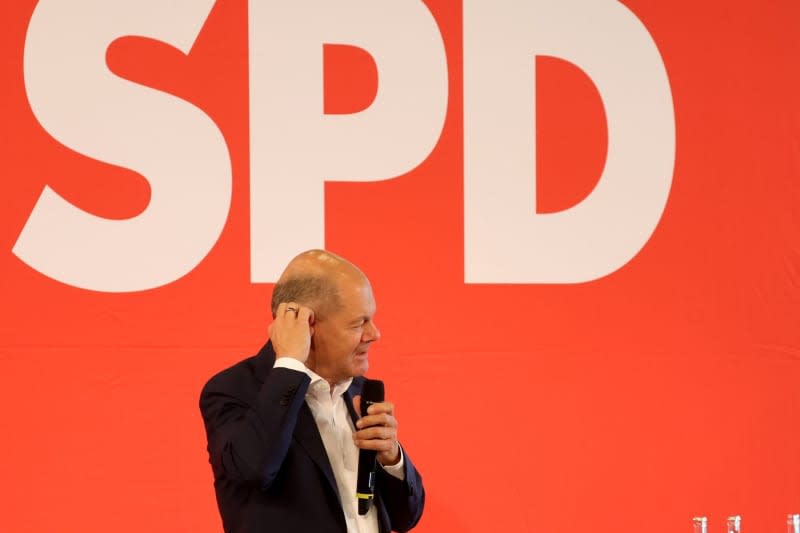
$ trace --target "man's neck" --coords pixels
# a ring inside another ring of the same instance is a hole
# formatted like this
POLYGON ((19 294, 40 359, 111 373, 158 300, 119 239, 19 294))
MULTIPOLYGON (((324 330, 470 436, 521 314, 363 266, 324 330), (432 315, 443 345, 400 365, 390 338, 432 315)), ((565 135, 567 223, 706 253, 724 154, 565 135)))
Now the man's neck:
POLYGON ((332 395, 336 386, 337 385, 344 382, 350 378, 342 379, 338 379, 330 377, 330 374, 324 371, 320 372, 315 364, 311 361, 311 357, 306 362, 306 367, 326 381, 329 385, 329 390, 332 395))

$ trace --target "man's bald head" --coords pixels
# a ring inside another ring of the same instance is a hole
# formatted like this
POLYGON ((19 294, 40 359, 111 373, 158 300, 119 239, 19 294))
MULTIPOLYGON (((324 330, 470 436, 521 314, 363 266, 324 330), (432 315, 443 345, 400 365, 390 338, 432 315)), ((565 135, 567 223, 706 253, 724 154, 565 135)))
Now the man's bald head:
POLYGON ((313 309, 318 319, 336 311, 341 305, 339 289, 341 281, 345 279, 356 279, 367 282, 367 278, 357 267, 342 257, 324 250, 310 250, 300 254, 290 261, 274 287, 271 304, 273 318, 280 303, 294 301, 313 309))

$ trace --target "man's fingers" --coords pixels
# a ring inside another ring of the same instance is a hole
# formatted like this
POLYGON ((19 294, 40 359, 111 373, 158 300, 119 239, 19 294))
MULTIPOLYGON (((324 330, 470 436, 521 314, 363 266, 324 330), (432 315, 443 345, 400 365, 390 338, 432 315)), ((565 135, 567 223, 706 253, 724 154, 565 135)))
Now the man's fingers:
POLYGON ((369 450, 373 450, 381 452, 385 452, 392 451, 395 446, 395 441, 379 439, 373 439, 369 440, 356 440, 356 446, 361 449, 369 450))
POLYGON ((397 427, 397 420, 391 415, 386 413, 379 414, 374 414, 363 417, 356 422, 356 428, 366 428, 372 426, 386 426, 397 427))
POLYGON ((390 402, 381 402, 379 403, 374 403, 368 407, 367 412, 369 415, 376 414, 384 413, 393 414, 394 412, 394 405, 390 402))
POLYGON ((357 440, 395 440, 397 433, 394 427, 378 426, 372 426, 355 432, 354 437, 357 440))
POLYGON ((291 321, 292 322, 297 321, 312 324, 314 321, 314 311, 309 307, 300 304, 296 302, 281 302, 276 311, 276 320, 279 320, 283 322, 291 321))
POLYGON ((286 310, 287 302, 280 302, 275 312, 275 318, 277 319, 285 314, 286 310))
POLYGON ((280 302, 276 309, 275 317, 269 329, 270 337, 277 356, 284 356, 293 357, 305 363, 308 357, 310 346, 311 336, 313 332, 312 326, 314 319, 314 310, 295 301, 280 302))
POLYGON ((275 316, 275 320, 283 322, 290 319, 295 319, 299 310, 300 310, 300 305, 295 302, 282 302, 278 305, 275 316))
POLYGON ((309 324, 313 323, 313 319, 314 315, 313 311, 310 307, 301 306, 296 316, 299 322, 303 322, 309 324))
POLYGON ((284 318, 297 318, 301 307, 299 303, 291 301, 293 302, 289 302, 281 303, 279 307, 278 315, 284 318))
MULTIPOLYGON (((399 461, 399 451, 397 421, 394 415, 394 405, 390 402, 381 402, 370 405, 367 410, 367 415, 359 419, 356 423, 357 430, 353 435, 355 445, 360 449, 371 450, 378 452, 377 460, 383 465, 393 465, 399 461)), ((360 412, 361 397, 357 396, 353 398, 354 407, 360 412)))

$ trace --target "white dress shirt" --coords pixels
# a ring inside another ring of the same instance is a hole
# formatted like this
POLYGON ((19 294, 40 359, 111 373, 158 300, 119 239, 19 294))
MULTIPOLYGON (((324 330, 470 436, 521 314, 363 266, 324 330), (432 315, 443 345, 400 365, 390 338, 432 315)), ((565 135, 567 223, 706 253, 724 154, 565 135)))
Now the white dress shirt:
MULTIPOLYGON (((336 482, 349 533, 379 533, 376 508, 372 505, 367 515, 359 515, 356 494, 359 449, 355 446, 352 435, 355 429, 344 401, 343 395, 352 383, 352 378, 336 384, 332 389, 326 380, 309 369, 299 360, 289 357, 277 357, 274 367, 287 368, 306 373, 312 380, 304 397, 311 410, 323 442, 336 482)), ((402 450, 400 460, 396 465, 381 467, 389 474, 399 479, 404 479, 402 450)))

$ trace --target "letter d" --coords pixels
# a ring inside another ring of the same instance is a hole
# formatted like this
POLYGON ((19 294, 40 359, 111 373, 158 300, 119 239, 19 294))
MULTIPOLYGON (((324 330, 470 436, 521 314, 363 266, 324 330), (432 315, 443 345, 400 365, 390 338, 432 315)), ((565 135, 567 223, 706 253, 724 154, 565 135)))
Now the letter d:
POLYGON ((597 279, 622 267, 640 251, 652 234, 663 212, 671 184, 675 152, 675 128, 671 93, 664 64, 653 41, 643 24, 622 4, 616 1, 561 1, 557 2, 502 0, 489 3, 477 0, 464 0, 465 217, 465 280, 469 283, 577 283, 597 279), (587 198, 565 212, 535 214, 535 120, 535 55, 547 55, 565 59, 583 69, 596 85, 605 106, 608 125, 608 151, 606 166, 596 187, 587 198))

